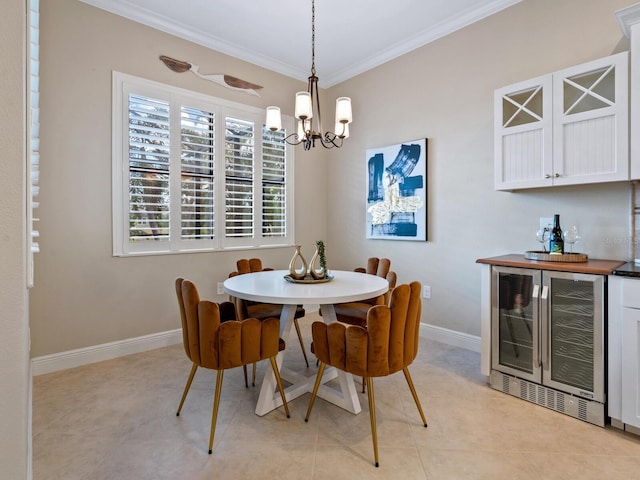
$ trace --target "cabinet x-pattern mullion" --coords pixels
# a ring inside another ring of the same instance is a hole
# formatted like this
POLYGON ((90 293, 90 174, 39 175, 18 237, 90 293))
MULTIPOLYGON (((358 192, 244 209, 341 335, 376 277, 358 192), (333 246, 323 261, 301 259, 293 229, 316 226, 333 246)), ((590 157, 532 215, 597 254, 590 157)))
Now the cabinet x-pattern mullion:
POLYGON ((613 106, 615 102, 603 96, 592 90, 595 88, 604 80, 614 67, 614 65, 612 65, 605 70, 589 88, 587 88, 575 82, 569 78, 564 79, 565 84, 567 84, 584 93, 565 111, 565 114, 570 114, 574 108, 575 108, 581 103, 583 99, 589 95, 599 100, 609 106, 613 106))
POLYGON ((505 127, 509 126, 514 119, 522 112, 525 112, 532 116, 535 120, 541 121, 542 117, 526 106, 533 100, 533 99, 542 88, 542 85, 533 90, 530 96, 521 104, 516 101, 511 97, 507 95, 503 96, 503 99, 515 106, 517 109, 511 117, 505 122, 503 126, 505 127))

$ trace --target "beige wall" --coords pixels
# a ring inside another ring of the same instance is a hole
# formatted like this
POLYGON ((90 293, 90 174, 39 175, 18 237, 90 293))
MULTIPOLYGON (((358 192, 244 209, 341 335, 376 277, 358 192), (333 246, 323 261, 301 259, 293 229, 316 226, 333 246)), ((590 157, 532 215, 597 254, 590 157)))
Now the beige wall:
MULTIPOLYGON (((537 249, 534 235, 539 217, 560 213, 563 225, 579 224, 586 240, 578 247, 594 257, 628 258, 628 187, 624 184, 546 189, 516 193, 493 191, 493 89, 628 48, 612 12, 633 3, 629 0, 525 0, 518 5, 328 90, 325 100, 330 116, 334 98, 345 93, 353 98, 355 121, 344 149, 296 154, 296 238, 310 252, 315 239, 325 239, 330 268, 349 268, 362 264, 369 255, 389 256, 401 282, 417 279, 432 286, 432 299, 424 302, 424 322, 473 335, 480 334, 480 301, 478 257, 537 249), (429 239, 427 243, 364 240, 365 149, 419 138, 429 137, 428 197, 429 239)), ((34 357, 178 328, 177 314, 172 284, 177 275, 195 280, 205 296, 215 299, 215 283, 224 279, 238 257, 256 252, 224 252, 114 259, 111 254, 111 75, 113 69, 260 107, 275 104, 292 109, 292 96, 304 84, 71 0, 42 1, 42 127, 41 248, 36 267, 36 286, 31 295, 32 353, 34 357), (171 72, 156 58, 161 54, 198 63, 203 71, 227 73, 263 85, 262 99, 236 93, 188 75, 171 72)), ((257 252, 272 266, 285 267, 292 253, 290 247, 257 252)))
MULTIPOLYGON (((180 275, 195 281, 204 297, 220 301, 227 297, 215 295, 215 285, 235 269, 235 259, 257 253, 244 251, 118 258, 112 256, 111 225, 111 75, 114 70, 182 87, 258 107, 276 104, 292 110, 294 92, 305 88, 306 83, 293 80, 132 22, 74 0, 52 0, 41 4, 42 82, 42 114, 41 249, 36 266, 36 282, 31 301, 33 329, 32 357, 40 356, 179 328, 173 280, 180 275), (179 74, 169 70, 158 58, 162 54, 199 64, 203 73, 226 73, 262 85, 261 98, 229 90, 188 73, 179 74)), ((326 211, 324 197, 327 169, 323 151, 307 155, 300 153, 295 163, 297 238, 309 253, 315 241, 326 233, 326 211)), ((258 253, 267 265, 285 268, 294 251, 289 247, 264 250, 258 253)))
POLYGON ((337 86, 330 92, 333 96, 351 94, 354 105, 354 123, 348 145, 330 157, 329 231, 327 245, 341 245, 339 252, 332 251, 331 261, 347 267, 369 255, 387 255, 402 282, 416 279, 431 286, 432 298, 423 302, 423 322, 474 335, 480 335, 480 268, 475 262, 476 258, 539 249, 534 235, 540 218, 559 213, 563 227, 576 223, 583 231, 584 241, 576 246, 594 258, 628 259, 629 190, 626 183, 531 190, 517 193, 497 192, 493 190, 493 92, 496 88, 628 49, 628 44, 618 25, 613 11, 635 3, 631 0, 525 0, 515 6, 337 86), (428 137, 428 243, 365 240, 365 149, 421 138, 428 137))
POLYGON ((28 478, 29 424, 29 388, 28 313, 25 265, 25 129, 24 49, 25 45, 25 2, 21 0, 8 0, 3 3, 0 21, 0 77, 2 81, 0 92, 0 160, 2 167, 0 179, 0 318, 0 465, 2 478, 13 479, 28 478))

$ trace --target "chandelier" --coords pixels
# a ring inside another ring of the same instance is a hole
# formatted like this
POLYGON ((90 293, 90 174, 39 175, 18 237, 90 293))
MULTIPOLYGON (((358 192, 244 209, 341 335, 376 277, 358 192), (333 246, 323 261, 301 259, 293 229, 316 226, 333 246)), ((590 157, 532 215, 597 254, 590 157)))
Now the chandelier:
MULTIPOLYGON (((304 149, 309 150, 316 145, 316 139, 325 148, 341 147, 344 138, 349 137, 349 124, 352 120, 351 99, 347 97, 340 97, 336 100, 335 123, 334 131, 323 131, 318 90, 318 79, 315 67, 315 0, 312 0, 312 34, 311 39, 312 51, 311 74, 308 78, 308 86, 307 91, 297 92, 295 99, 295 116, 298 120, 297 131, 285 137, 285 141, 292 145, 304 144, 304 149)), ((282 127, 280 107, 269 105, 266 109, 266 126, 272 131, 279 131, 282 127)))

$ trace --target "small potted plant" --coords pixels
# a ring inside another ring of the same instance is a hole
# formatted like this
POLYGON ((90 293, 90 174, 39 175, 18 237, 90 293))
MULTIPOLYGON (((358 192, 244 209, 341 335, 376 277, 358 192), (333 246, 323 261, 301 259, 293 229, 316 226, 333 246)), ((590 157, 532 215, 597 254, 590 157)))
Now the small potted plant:
POLYGON ((327 274, 327 267, 325 253, 325 249, 324 242, 321 240, 315 241, 316 249, 309 266, 309 272, 314 279, 318 280, 326 278, 327 274), (315 265, 319 263, 319 268, 315 265))

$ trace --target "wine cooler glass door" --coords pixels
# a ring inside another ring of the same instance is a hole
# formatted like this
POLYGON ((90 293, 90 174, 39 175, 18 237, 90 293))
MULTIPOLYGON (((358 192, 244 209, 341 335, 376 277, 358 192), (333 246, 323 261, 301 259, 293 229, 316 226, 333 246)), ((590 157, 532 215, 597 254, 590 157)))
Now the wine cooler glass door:
POLYGON ((539 355, 539 322, 538 310, 541 273, 536 270, 502 267, 493 267, 492 272, 492 368, 524 379, 540 382, 541 378, 539 355))
POLYGON ((542 339, 543 383, 553 388, 596 401, 604 402, 603 367, 603 295, 604 281, 602 276, 554 272, 545 272, 543 279, 544 291, 541 304, 542 314, 542 339))

